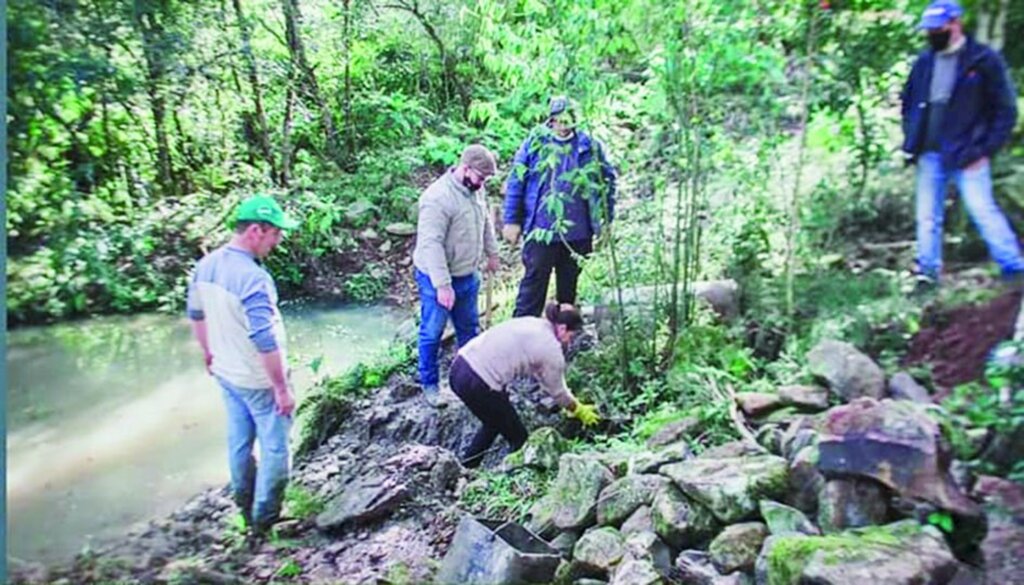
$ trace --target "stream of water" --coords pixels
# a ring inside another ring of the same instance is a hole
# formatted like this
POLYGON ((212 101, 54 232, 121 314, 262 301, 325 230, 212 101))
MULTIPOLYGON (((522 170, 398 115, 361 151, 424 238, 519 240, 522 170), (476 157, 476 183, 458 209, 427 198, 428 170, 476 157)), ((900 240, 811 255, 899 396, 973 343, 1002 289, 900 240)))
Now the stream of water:
MULTIPOLYGON (((144 314, 127 317, 104 317, 50 326, 20 328, 7 333, 8 398, 7 418, 7 522, 8 554, 23 560, 50 562, 68 559, 88 544, 121 535, 133 525, 170 512, 206 488, 227 484, 225 420, 219 387, 202 366, 201 353, 184 318, 159 314, 144 314)), ((388 308, 294 304, 284 307, 294 382, 300 398, 314 376, 309 364, 322 357, 321 373, 337 373, 387 346, 403 316, 388 308)))

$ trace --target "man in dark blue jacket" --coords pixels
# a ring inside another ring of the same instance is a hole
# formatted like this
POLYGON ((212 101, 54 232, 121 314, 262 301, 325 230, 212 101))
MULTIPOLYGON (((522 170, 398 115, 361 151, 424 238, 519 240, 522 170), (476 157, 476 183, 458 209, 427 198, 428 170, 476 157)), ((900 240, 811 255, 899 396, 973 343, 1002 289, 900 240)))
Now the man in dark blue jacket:
POLYGON ((951 178, 955 182, 969 214, 988 246, 990 253, 1008 280, 1019 279, 1024 273, 1024 262, 1017 237, 1005 216, 993 198, 990 159, 1010 138, 1017 116, 1015 92, 1000 54, 962 33, 962 8, 954 0, 936 0, 926 9, 919 27, 926 31, 930 47, 918 56, 901 96, 904 137, 903 149, 909 158, 917 163, 916 220, 918 278, 920 284, 935 285, 942 269, 942 234, 946 185, 951 178))
POLYGON ((557 97, 551 100, 547 124, 531 134, 517 151, 506 185, 503 235, 510 244, 515 244, 521 233, 525 235, 523 250, 524 275, 517 298, 514 317, 541 315, 552 270, 556 272, 556 294, 558 302, 575 304, 579 267, 576 257, 588 255, 592 251, 594 239, 613 217, 616 173, 603 154, 600 143, 575 127, 575 118, 566 97, 557 97))

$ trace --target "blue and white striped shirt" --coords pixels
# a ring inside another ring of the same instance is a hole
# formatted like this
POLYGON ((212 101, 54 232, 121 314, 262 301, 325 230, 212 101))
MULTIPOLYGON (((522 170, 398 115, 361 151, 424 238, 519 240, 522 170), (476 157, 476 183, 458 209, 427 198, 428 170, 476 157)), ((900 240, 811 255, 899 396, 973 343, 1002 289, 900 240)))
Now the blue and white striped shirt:
POLYGON ((272 384, 257 354, 281 350, 283 364, 287 363, 285 352, 286 339, 283 321, 277 306, 278 296, 273 280, 269 273, 257 263, 252 253, 226 245, 203 257, 197 265, 188 288, 187 311, 190 320, 206 320, 210 352, 213 356, 212 370, 214 374, 239 387, 254 389, 270 388, 272 384))

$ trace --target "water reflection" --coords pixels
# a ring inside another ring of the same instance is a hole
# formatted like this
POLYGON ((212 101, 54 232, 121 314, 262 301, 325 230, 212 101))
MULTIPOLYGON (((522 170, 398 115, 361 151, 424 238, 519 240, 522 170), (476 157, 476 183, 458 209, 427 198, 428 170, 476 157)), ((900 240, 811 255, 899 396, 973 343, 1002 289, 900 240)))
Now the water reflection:
MULTIPOLYGON (((113 317, 11 331, 8 336, 8 461, 7 484, 9 554, 25 559, 53 560, 77 553, 90 538, 104 538, 123 532, 129 525, 171 511, 200 490, 226 482, 223 409, 218 387, 206 374, 185 318, 149 314, 130 317, 113 317)), ((332 308, 297 303, 285 308, 294 381, 301 394, 311 379, 310 361, 322 359, 321 372, 337 372, 385 347, 402 316, 386 309, 358 307, 332 308)))

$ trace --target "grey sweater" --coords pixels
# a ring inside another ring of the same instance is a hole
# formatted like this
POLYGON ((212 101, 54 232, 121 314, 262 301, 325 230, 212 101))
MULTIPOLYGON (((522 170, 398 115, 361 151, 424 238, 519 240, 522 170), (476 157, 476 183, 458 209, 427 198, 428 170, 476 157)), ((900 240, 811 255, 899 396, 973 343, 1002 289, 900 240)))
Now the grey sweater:
POLYGON ((924 152, 938 151, 941 147, 940 140, 942 128, 947 111, 947 105, 955 85, 958 62, 964 44, 962 40, 958 45, 947 50, 936 53, 932 72, 929 95, 928 122, 924 146, 924 152))
POLYGON ((561 344, 555 336, 553 325, 547 319, 535 317, 521 317, 511 319, 495 326, 474 338, 457 352, 492 390, 503 391, 505 386, 520 375, 534 376, 561 407, 568 407, 576 400, 567 387, 564 377, 566 366, 561 344))
POLYGON ((413 254, 414 265, 429 277, 435 288, 450 285, 452 277, 465 276, 476 271, 487 256, 497 255, 497 242, 492 221, 487 206, 483 188, 474 193, 456 180, 453 171, 449 170, 426 189, 420 197, 416 244, 413 254))

